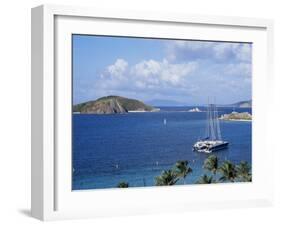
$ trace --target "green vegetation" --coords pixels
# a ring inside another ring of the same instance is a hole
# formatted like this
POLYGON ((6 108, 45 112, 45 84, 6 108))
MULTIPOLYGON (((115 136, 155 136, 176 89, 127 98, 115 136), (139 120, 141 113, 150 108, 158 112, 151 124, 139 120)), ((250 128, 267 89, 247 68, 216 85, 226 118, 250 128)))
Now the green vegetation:
POLYGON ((204 163, 203 168, 211 172, 212 173, 213 173, 215 180, 216 178, 216 174, 219 168, 219 162, 217 156, 213 155, 211 155, 206 159, 205 159, 204 163))
MULTIPOLYGON (((207 184, 223 182, 252 182, 251 166, 246 161, 242 161, 236 165, 230 161, 226 160, 221 163, 216 155, 211 155, 207 158, 206 158, 202 167, 208 172, 197 179, 196 184, 207 184), (217 181, 217 175, 219 178, 217 181)), ((170 169, 164 170, 159 176, 155 177, 155 186, 170 186, 178 184, 178 182, 182 180, 185 185, 185 180, 188 175, 192 173, 192 169, 189 165, 189 162, 186 160, 181 160, 176 162, 174 166, 170 169)), ((118 185, 119 188, 125 188, 129 187, 129 184, 125 182, 120 182, 118 185)))
POLYGON ((106 114, 125 113, 131 111, 152 111, 157 110, 151 106, 147 105, 140 101, 139 100, 131 99, 119 96, 106 96, 93 101, 91 101, 79 104, 73 106, 73 112, 78 112, 84 114, 106 114))
MULTIPOLYGON (((227 160, 220 165, 218 157, 214 155, 210 155, 209 157, 205 159, 203 166, 204 169, 208 171, 211 175, 204 174, 197 180, 196 184, 207 184, 223 182, 251 182, 252 180, 251 169, 250 165, 246 162, 242 161, 237 165, 227 160), (219 173, 219 180, 216 178, 219 173)), ((160 176, 155 177, 155 186, 175 185, 178 181, 183 180, 183 184, 185 184, 185 178, 193 171, 189 165, 187 160, 182 161, 177 161, 175 166, 168 170, 163 171, 160 176)))
POLYGON ((246 112, 239 113, 237 112, 233 112, 229 114, 225 114, 220 117, 221 120, 252 120, 252 115, 250 113, 246 112))
POLYGON ((222 165, 220 166, 219 170, 222 176, 221 176, 219 180, 223 182, 229 181, 231 182, 235 182, 235 180, 238 175, 237 176, 237 171, 235 166, 232 162, 228 161, 224 161, 222 165))
POLYGON ((174 171, 170 169, 171 170, 167 170, 163 171, 161 175, 156 177, 155 179, 157 187, 158 186, 168 186, 175 185, 180 178, 178 174, 174 171))
POLYGON ((156 186, 174 185, 181 179, 183 180, 183 184, 185 184, 185 180, 186 176, 192 172, 192 169, 189 167, 188 162, 189 161, 183 160, 181 161, 177 161, 174 167, 171 169, 163 171, 161 175, 155 178, 156 186))
POLYGON ((178 161, 175 165, 175 171, 178 176, 178 177, 183 179, 183 183, 185 184, 185 180, 186 176, 192 172, 192 170, 188 165, 188 161, 184 160, 186 161, 178 161))
POLYGON ((121 182, 116 186, 119 188, 128 188, 129 187, 129 183, 125 182, 121 182))
POLYGON ((248 182, 252 181, 251 167, 250 166, 247 161, 241 161, 239 165, 236 166, 237 173, 238 175, 238 179, 242 182, 248 182))
POLYGON ((209 176, 205 174, 204 175, 200 177, 198 181, 195 183, 200 184, 209 184, 214 183, 213 177, 211 176, 209 176))

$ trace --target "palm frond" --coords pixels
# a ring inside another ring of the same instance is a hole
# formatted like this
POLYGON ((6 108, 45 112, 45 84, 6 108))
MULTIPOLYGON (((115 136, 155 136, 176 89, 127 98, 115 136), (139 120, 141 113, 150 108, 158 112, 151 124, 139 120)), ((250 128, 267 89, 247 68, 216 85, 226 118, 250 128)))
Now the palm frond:
POLYGON ((241 161, 236 167, 237 175, 240 181, 243 182, 251 182, 252 180, 251 170, 251 166, 245 161, 241 161))
POLYGON ((218 169, 218 161, 219 163, 217 156, 213 155, 211 155, 206 159, 205 159, 204 163, 203 168, 215 174, 216 174, 216 173, 218 169))
POLYGON ((237 177, 237 173, 235 165, 232 162, 228 161, 224 161, 222 165, 219 167, 219 171, 221 174, 222 175, 219 180, 222 181, 229 181, 234 182, 237 177))
POLYGON ((209 176, 205 174, 199 178, 199 180, 195 183, 200 184, 210 184, 214 182, 213 179, 213 177, 211 176, 209 176))

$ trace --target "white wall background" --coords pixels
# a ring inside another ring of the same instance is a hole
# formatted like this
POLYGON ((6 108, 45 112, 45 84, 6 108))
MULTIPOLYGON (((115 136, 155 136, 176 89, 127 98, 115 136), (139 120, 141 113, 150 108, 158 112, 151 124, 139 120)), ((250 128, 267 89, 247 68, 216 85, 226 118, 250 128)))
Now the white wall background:
MULTIPOLYGON (((0 80, 0 115, 0 218, 0 225, 37 225, 42 223, 29 216, 30 200, 30 73, 30 8, 45 3, 68 4, 105 8, 145 10, 199 14, 240 16, 252 17, 271 18, 275 20, 275 81, 276 86, 275 95, 276 108, 270 109, 272 116, 276 118, 276 124, 271 126, 273 138, 280 139, 280 133, 276 132, 280 128, 281 102, 280 88, 281 84, 279 63, 281 59, 280 47, 281 33, 281 17, 279 1, 269 0, 252 1, 248 0, 237 0, 233 1, 217 0, 208 1, 198 0, 111 0, 82 0, 78 1, 72 0, 41 1, 29 0, 7 0, 1 2, 0 15, 0 80)), ((184 213, 126 217, 103 219, 66 221, 47 223, 55 225, 138 225, 175 225, 179 224, 190 225, 204 224, 209 225, 252 225, 256 224, 267 225, 280 225, 281 201, 280 193, 281 189, 281 147, 275 147, 275 172, 268 172, 268 176, 275 176, 275 197, 276 201, 274 207, 264 208, 202 211, 197 211, 184 213)))

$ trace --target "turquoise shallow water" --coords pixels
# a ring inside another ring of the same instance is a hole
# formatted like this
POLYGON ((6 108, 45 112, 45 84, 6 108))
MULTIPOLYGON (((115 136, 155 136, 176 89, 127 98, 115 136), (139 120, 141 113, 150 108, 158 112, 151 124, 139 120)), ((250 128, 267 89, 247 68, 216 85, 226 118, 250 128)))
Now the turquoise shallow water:
MULTIPOLYGON (((206 121, 206 113, 202 112, 196 113, 186 112, 190 107, 161 108, 161 112, 143 113, 136 113, 105 115, 73 115, 73 151, 72 155, 73 163, 73 169, 72 186, 73 190, 104 188, 109 188, 116 187, 120 181, 127 181, 130 186, 150 186, 154 185, 154 178, 160 174, 162 170, 171 168, 177 160, 188 160, 193 171, 186 179, 186 184, 192 184, 205 172, 202 168, 203 161, 209 155, 202 153, 192 152, 192 144, 199 138, 204 136, 206 121), (163 122, 165 118, 167 122, 165 126, 163 122)), ((242 160, 248 161, 251 165, 251 132, 252 122, 225 121, 221 121, 221 129, 223 138, 229 142, 229 148, 215 153, 221 161, 228 160, 238 163, 242 160)), ((232 112, 232 108, 218 108, 220 114, 232 112)), ((246 111, 251 112, 251 109, 235 109, 235 111, 242 112, 246 111)))

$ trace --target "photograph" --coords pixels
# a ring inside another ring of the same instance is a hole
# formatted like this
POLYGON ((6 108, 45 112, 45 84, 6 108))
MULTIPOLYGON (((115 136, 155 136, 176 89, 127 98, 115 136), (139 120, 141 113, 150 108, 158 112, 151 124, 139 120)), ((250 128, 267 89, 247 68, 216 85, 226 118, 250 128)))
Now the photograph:
POLYGON ((72 178, 72 190, 111 189, 164 186, 204 186, 208 189, 209 184, 234 183, 252 183, 252 42, 233 42, 229 41, 157 38, 72 34, 72 178))

